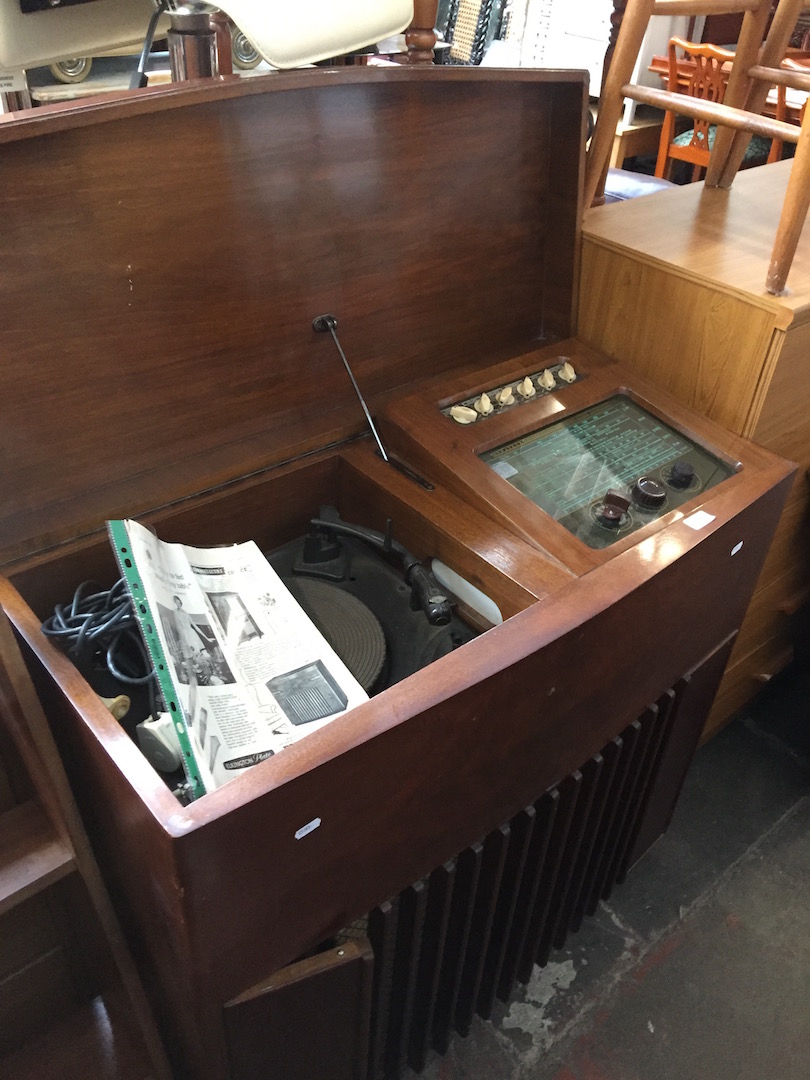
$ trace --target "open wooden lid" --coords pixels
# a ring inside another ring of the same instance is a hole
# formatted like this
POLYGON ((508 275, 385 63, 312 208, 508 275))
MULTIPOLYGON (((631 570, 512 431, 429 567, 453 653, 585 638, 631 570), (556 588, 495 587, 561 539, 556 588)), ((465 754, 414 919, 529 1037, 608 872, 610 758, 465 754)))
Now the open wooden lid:
POLYGON ((39 109, 1 124, 0 274, 0 471, 0 564, 99 529, 108 517, 133 516, 350 436, 364 428, 362 413, 330 336, 312 332, 314 317, 334 313, 340 340, 373 412, 387 396, 464 364, 474 367, 571 334, 579 242, 586 77, 581 73, 441 68, 320 70, 138 92, 118 100, 39 109))

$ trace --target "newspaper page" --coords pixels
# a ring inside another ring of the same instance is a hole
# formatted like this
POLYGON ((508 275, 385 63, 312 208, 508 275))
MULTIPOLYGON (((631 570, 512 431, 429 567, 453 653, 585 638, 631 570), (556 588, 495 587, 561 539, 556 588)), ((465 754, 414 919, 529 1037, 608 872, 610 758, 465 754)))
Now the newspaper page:
POLYGON ((293 597, 254 541, 219 548, 198 548, 162 541, 135 520, 122 521, 130 541, 131 556, 140 578, 180 705, 184 712, 187 731, 206 791, 221 785, 245 769, 269 757, 367 699, 367 694, 293 597))

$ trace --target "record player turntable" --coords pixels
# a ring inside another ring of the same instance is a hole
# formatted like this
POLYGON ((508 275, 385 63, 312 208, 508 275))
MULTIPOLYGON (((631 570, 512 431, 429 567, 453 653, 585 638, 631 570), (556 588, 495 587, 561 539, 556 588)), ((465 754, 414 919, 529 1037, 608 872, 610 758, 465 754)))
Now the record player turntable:
POLYGON ((475 637, 474 631, 454 613, 452 599, 423 565, 392 537, 390 529, 384 534, 343 520, 335 507, 326 505, 313 520, 307 536, 269 554, 269 560, 298 601, 368 693, 374 694, 392 685, 475 637), (394 556, 393 566, 385 556, 394 556))

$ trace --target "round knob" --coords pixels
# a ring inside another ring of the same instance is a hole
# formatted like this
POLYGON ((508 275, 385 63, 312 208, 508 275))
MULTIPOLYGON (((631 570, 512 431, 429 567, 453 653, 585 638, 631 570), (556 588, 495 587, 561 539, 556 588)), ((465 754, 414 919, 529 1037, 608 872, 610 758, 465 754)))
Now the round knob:
POLYGON ((634 502, 639 508, 650 511, 660 509, 666 501, 666 489, 660 482, 642 475, 635 483, 632 490, 632 497, 634 502))
POLYGON ((603 499, 595 508, 596 520, 602 525, 608 528, 619 528, 630 506, 630 501, 623 492, 615 489, 608 489, 603 499))
POLYGON ((596 515, 599 523, 608 528, 618 528, 621 524, 624 513, 621 507, 611 503, 602 503, 599 507, 596 515))
POLYGON ((681 460, 674 463, 671 467, 668 474, 667 479, 670 485, 677 489, 685 489, 691 486, 696 477, 696 472, 694 466, 688 460, 681 460))

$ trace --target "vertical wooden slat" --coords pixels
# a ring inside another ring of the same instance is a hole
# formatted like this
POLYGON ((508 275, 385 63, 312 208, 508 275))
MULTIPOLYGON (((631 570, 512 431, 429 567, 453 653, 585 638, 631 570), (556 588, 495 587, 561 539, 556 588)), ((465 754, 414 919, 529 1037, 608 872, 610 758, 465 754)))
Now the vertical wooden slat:
POLYGON ((495 911, 491 933, 477 998, 476 1011, 485 1020, 490 1017, 511 928, 516 902, 526 863, 526 859, 536 820, 536 813, 533 806, 529 806, 514 817, 510 824, 511 834, 495 911))
POLYGON ((627 830, 626 841, 617 870, 616 882, 621 883, 625 880, 631 853, 635 846, 648 801, 660 768, 661 755, 670 736, 674 720, 677 714, 675 690, 669 690, 657 701, 657 715, 647 753, 639 775, 639 787, 633 804, 632 819, 627 830))
POLYGON ((545 866, 537 892, 523 951, 517 970, 519 980, 524 983, 529 981, 542 938, 546 930, 556 881, 559 874, 568 836, 582 785, 582 773, 577 770, 558 784, 559 801, 545 866))
POLYGON ((483 858, 457 1003, 455 1017, 455 1027, 463 1035, 468 1035, 474 1013, 499 889, 510 836, 510 827, 505 825, 486 836, 484 843, 483 858))
POLYGON ((384 1080, 385 1070, 385 1049, 387 1041, 390 1006, 393 995, 393 985, 399 910, 399 897, 394 898, 374 908, 369 914, 368 935, 374 954, 375 962, 372 995, 372 1016, 368 1073, 370 1080, 384 1080))
POLYGON ((388 1037, 385 1054, 385 1076, 397 1077, 405 1063, 409 1030, 414 1001, 422 935, 427 899, 427 889, 424 881, 420 881, 405 889, 400 895, 400 905, 388 1037))
POLYGON ((433 1018, 437 997, 440 974, 442 969, 454 888, 456 865, 453 860, 435 869, 429 879, 427 904, 414 1006, 408 1041, 408 1064, 418 1072, 423 1070, 431 1042, 433 1018))
POLYGON ((479 879, 483 862, 484 844, 474 843, 457 857, 456 877, 444 956, 433 1019, 433 1046, 441 1054, 446 1053, 454 1023, 464 965, 473 917, 479 879))
POLYGON ((582 911, 591 916, 595 911, 606 885, 611 867, 616 861, 625 823, 629 814, 629 802, 634 780, 634 763, 638 760, 641 731, 640 721, 635 721, 622 733, 623 753, 615 775, 614 790, 610 796, 611 807, 605 822, 605 841, 588 890, 582 901, 582 911))
POLYGON ((497 995, 501 1001, 507 1001, 517 977, 517 969, 525 944, 541 881, 546 868, 550 842, 560 799, 559 790, 551 789, 535 805, 536 819, 526 860, 526 870, 521 881, 517 897, 510 935, 508 940, 497 989, 497 995))
POLYGON ((586 840, 589 818, 595 792, 603 761, 602 756, 597 754, 581 767, 582 782, 580 794, 570 828, 551 902, 548 922, 540 941, 536 961, 542 967, 548 962, 551 949, 557 936, 558 927, 562 927, 568 892, 572 885, 581 849, 586 840))
POLYGON ((598 780, 590 816, 586 841, 583 845, 579 861, 567 899, 564 917, 557 931, 563 941, 567 933, 577 931, 581 924, 584 896, 586 896, 597 871, 605 838, 605 826, 610 816, 610 798, 613 792, 614 782, 623 749, 623 741, 618 737, 605 746, 601 753, 603 763, 598 780), (566 929, 562 934, 561 925, 566 929))
POLYGON ((659 710, 657 705, 651 705, 639 718, 640 730, 627 791, 627 796, 623 818, 601 896, 603 900, 608 899, 617 880, 625 856, 629 846, 630 837, 637 814, 638 801, 644 786, 644 780, 649 770, 654 747, 654 742, 658 729, 659 710))

